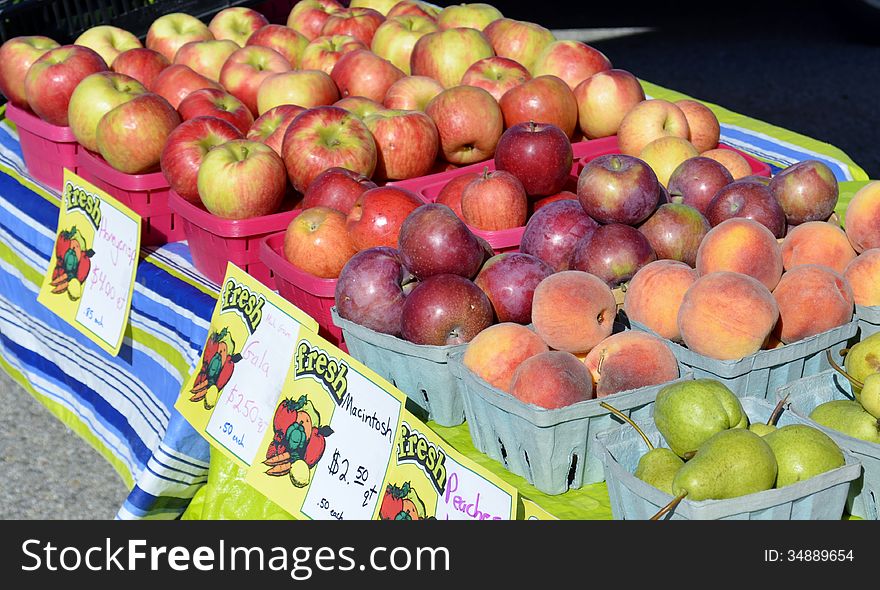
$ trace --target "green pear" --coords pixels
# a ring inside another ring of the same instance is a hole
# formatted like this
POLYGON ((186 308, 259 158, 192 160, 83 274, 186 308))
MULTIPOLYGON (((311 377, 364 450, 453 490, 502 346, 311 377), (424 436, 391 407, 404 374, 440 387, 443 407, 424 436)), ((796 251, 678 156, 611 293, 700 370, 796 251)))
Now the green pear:
POLYGON ((809 417, 817 423, 852 437, 871 442, 880 443, 880 424, 877 419, 866 411, 858 401, 848 400, 835 400, 818 405, 812 412, 809 417))
POLYGON ((743 410, 739 400, 725 385, 715 380, 707 379, 698 379, 668 385, 659 391, 656 398, 654 410, 654 418, 656 426, 674 452, 681 457, 695 450, 705 441, 718 432, 733 428, 747 428, 748 418, 743 410))
POLYGON ((802 424, 789 424, 763 437, 774 452, 778 467, 776 487, 780 488, 801 481, 845 465, 845 458, 840 448, 828 435, 814 427, 802 424))
POLYGON ((686 463, 669 448, 658 447, 650 450, 641 457, 633 475, 638 478, 668 494, 672 494, 672 485, 676 472, 686 463))
POLYGON ((859 400, 864 409, 870 414, 876 418, 880 418, 880 373, 873 373, 865 377, 859 400))
POLYGON ((684 495, 690 500, 725 499, 738 497, 772 488, 777 478, 777 462, 772 449, 762 437, 743 427, 719 431, 701 444, 694 457, 678 470, 673 481, 673 494, 677 496, 684 495))
POLYGON ((753 423, 747 428, 752 432, 760 436, 766 436, 771 433, 777 431, 777 427, 775 425, 762 423, 753 423))
MULTIPOLYGON (((844 367, 846 371, 852 378, 864 383, 868 375, 880 372, 880 331, 859 342, 849 349, 846 355, 844 363, 844 367)), ((861 393, 856 386, 854 389, 854 393, 858 399, 861 393)))

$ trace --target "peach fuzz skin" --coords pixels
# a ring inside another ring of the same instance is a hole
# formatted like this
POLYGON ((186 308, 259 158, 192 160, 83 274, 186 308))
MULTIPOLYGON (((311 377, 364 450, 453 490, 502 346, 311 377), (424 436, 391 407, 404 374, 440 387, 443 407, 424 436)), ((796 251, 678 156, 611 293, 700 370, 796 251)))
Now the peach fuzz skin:
POLYGON ((549 348, 535 332, 519 324, 507 322, 493 325, 479 333, 469 344, 462 359, 464 365, 492 386, 505 391, 510 391, 515 370, 526 359, 543 352, 547 352, 549 348))

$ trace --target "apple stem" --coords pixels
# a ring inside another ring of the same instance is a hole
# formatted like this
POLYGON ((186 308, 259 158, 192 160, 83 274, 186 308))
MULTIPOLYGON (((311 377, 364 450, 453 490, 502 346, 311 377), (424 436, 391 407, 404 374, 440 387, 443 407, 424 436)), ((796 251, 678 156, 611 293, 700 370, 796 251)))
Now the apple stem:
POLYGON ((786 394, 786 396, 780 400, 775 407, 768 420, 766 424, 769 426, 773 426, 776 422, 782 412, 784 403, 788 400, 789 394, 786 394))
POLYGON ((696 455, 697 451, 687 451, 689 452, 685 452, 682 456, 683 460, 688 461, 691 459, 696 455))
POLYGON ((599 404, 600 406, 607 410, 634 428, 644 441, 649 450, 654 450, 655 447, 640 427, 629 417, 624 414, 620 411, 604 401, 599 404))
POLYGON ((654 521, 659 520, 661 517, 675 509, 682 500, 684 500, 687 495, 687 491, 684 491, 663 507, 655 514, 648 520, 654 521))
POLYGON ((842 368, 839 365, 834 359, 830 349, 826 350, 826 356, 831 366, 835 370, 843 376, 856 388, 861 389, 864 387, 864 384, 860 381, 851 376, 842 368))
POLYGON ((482 178, 485 180, 489 178, 489 170, 488 166, 484 166, 482 178))
POLYGON ((529 123, 529 127, 531 132, 535 132, 536 128, 536 124, 535 124, 534 120, 530 120, 529 123))

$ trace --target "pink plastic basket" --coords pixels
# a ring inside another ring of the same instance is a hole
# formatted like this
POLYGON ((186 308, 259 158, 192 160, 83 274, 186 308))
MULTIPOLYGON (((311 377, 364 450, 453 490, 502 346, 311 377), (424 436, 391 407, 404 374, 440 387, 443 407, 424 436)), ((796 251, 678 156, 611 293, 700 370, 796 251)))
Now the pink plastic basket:
POLYGON ((335 304, 335 291, 337 280, 320 278, 304 271, 287 261, 283 255, 285 232, 278 232, 261 239, 260 248, 260 259, 270 271, 274 278, 275 285, 280 295, 316 320, 319 325, 319 334, 336 346, 342 346, 343 342, 342 330, 333 323, 331 309, 335 304))
POLYGON ((224 219, 211 214, 203 208, 187 201, 171 190, 169 194, 169 206, 182 223, 195 267, 209 279, 217 283, 221 282, 225 275, 228 261, 233 263, 270 288, 275 288, 271 273, 260 257, 260 241, 270 234, 285 230, 293 218, 299 213, 299 209, 291 209, 265 216, 241 220, 224 219))
POLYGON ((99 155, 81 148, 77 157, 79 165, 78 175, 112 196, 142 217, 142 245, 149 246, 165 244, 185 239, 183 227, 169 206, 169 184, 162 172, 157 172, 133 175, 121 172, 113 168, 99 155))
POLYGON ((64 168, 77 172, 77 156, 80 146, 69 127, 53 125, 26 111, 7 103, 6 115, 17 127, 24 161, 30 175, 37 180, 56 190, 62 190, 64 168))

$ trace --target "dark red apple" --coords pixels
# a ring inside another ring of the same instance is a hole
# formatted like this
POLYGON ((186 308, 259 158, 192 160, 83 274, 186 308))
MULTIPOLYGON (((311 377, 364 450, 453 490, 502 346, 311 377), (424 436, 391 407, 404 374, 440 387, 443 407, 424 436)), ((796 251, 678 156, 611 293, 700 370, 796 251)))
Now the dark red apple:
POLYGON ((555 271, 550 266, 538 258, 528 254, 509 252, 495 255, 486 262, 473 282, 484 291, 491 301, 498 322, 531 323, 531 312, 534 290, 541 281, 555 271))
POLYGON ((679 202, 697 209, 701 214, 705 215, 709 203, 717 192, 724 186, 734 181, 733 177, 724 165, 717 161, 706 157, 699 156, 683 161, 671 174, 668 183, 668 191, 674 202, 679 202))
POLYGON ((420 206, 407 217, 400 228, 398 239, 398 249, 405 264, 420 281, 438 274, 456 274, 469 279, 476 275, 483 263, 485 252, 484 247, 463 221, 446 205, 433 203, 420 206))
POLYGON ((575 248, 571 260, 571 269, 588 272, 597 276, 612 288, 630 280, 640 268, 657 259, 656 255, 646 237, 636 229, 630 226, 616 223, 598 227, 591 235, 582 239, 575 248))
POLYGON ((711 228, 707 219, 694 207, 680 203, 670 203, 661 205, 653 215, 639 227, 639 231, 647 238, 658 259, 667 259, 680 261, 694 267, 696 262, 696 253, 703 238, 711 228))
POLYGON ((660 193, 660 184, 655 173, 647 163, 636 157, 620 154, 610 154, 597 157, 586 163, 578 178, 577 192, 580 203, 584 209, 592 218, 601 223, 618 223, 635 225, 647 219, 657 207, 660 193))
POLYGON ((818 160, 804 160, 788 167, 773 177, 769 184, 770 190, 785 212, 786 221, 794 226, 809 221, 823 221, 828 219, 838 202, 839 192, 838 181, 829 167, 818 160))
POLYGON ((336 209, 348 215, 357 200, 365 191, 378 187, 370 178, 356 172, 340 167, 331 167, 320 174, 310 183, 304 194, 302 205, 304 209, 316 206, 324 206, 336 209))
POLYGON ((416 344, 439 346, 467 343, 493 322, 493 312, 491 303, 485 293, 470 280, 455 274, 438 274, 430 277, 419 283, 405 299, 402 311, 401 325, 403 338, 416 344))
POLYGON ((520 251, 537 257, 545 262, 556 272, 568 270, 573 250, 580 240, 594 231, 600 225, 588 215, 577 200, 561 200, 549 204, 534 213, 527 223, 521 240, 520 251))
POLYGON ((494 158, 496 169, 512 173, 522 184, 527 194, 531 197, 548 196, 562 191, 571 173, 573 153, 568 136, 558 127, 554 125, 531 121, 517 124, 504 131, 497 146, 494 158))
POLYGON ((461 190, 461 204, 462 218, 468 225, 481 230, 494 231, 522 227, 526 222, 528 206, 528 198, 521 182, 510 172, 501 170, 489 171, 487 166, 483 172, 461 190))
POLYGON ((771 192, 769 187, 757 182, 739 180, 729 184, 720 189, 710 203, 707 209, 706 216, 709 222, 713 227, 730 218, 737 217, 752 219, 764 225, 778 238, 785 237, 786 219, 783 209, 771 192))
POLYGON ((403 264, 396 249, 385 247, 376 247, 359 252, 349 259, 339 275, 335 292, 335 304, 340 317, 379 332, 400 336, 403 305, 407 294, 415 285, 415 279, 403 264))
POLYGON ((393 186, 384 186, 367 190, 356 200, 347 216, 346 227, 355 246, 359 251, 378 246, 394 247, 397 243, 399 229, 406 218, 415 210, 423 205, 423 201, 414 193, 408 190, 393 186))
POLYGON ((481 175, 477 172, 467 172, 455 177, 445 184, 435 199, 434 202, 449 206, 460 218, 463 218, 461 207, 462 190, 473 180, 481 175))

